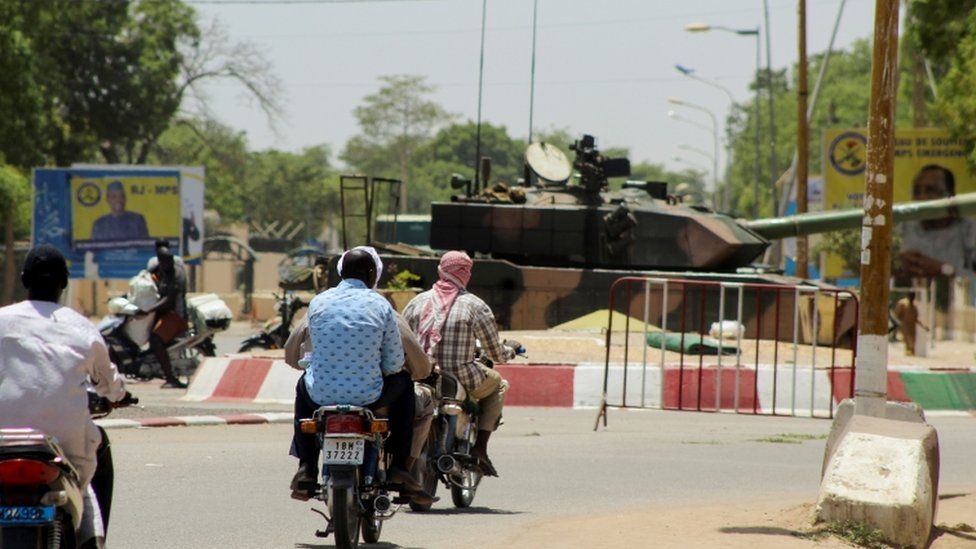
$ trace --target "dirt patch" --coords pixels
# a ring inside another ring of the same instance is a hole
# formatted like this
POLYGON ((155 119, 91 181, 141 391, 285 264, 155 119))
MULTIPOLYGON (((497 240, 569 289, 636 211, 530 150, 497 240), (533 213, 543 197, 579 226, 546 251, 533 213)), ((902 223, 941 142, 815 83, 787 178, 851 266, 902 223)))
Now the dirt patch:
MULTIPOLYGON (((613 547, 650 547, 663 548, 718 547, 738 549, 809 548, 831 549, 848 548, 852 546, 843 540, 822 533, 823 528, 813 524, 813 504, 784 500, 760 500, 751 502, 730 502, 726 505, 688 506, 649 505, 638 511, 630 509, 614 514, 587 514, 541 520, 530 524, 520 532, 502 539, 495 547, 574 548, 613 547)), ((936 525, 941 526, 931 547, 935 549, 961 549, 976 547, 976 533, 967 531, 976 519, 976 497, 973 491, 942 495, 940 499, 936 525)))

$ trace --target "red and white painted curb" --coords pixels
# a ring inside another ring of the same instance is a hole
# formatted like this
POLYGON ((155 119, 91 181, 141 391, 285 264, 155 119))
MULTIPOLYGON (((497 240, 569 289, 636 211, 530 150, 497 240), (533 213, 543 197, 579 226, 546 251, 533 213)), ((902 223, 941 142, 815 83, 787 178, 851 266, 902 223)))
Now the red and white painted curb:
POLYGON ((292 368, 280 359, 257 358, 233 356, 231 357, 208 358, 199 366, 186 393, 181 400, 188 401, 240 401, 285 404, 294 403, 296 384, 301 375, 301 371, 292 368))

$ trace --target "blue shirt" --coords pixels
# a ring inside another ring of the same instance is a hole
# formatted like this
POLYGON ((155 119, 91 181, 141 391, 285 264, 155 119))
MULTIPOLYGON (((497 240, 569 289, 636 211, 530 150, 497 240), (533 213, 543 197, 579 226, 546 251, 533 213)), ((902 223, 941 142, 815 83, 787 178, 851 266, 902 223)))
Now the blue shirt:
POLYGON ((383 376, 401 371, 404 361, 404 354, 394 311, 387 301, 359 280, 351 279, 341 281, 338 286, 315 297, 309 305, 308 314, 309 333, 312 340, 313 350, 310 365, 304 376, 306 387, 312 400, 320 406, 342 404, 364 406, 375 402, 382 392, 383 376))

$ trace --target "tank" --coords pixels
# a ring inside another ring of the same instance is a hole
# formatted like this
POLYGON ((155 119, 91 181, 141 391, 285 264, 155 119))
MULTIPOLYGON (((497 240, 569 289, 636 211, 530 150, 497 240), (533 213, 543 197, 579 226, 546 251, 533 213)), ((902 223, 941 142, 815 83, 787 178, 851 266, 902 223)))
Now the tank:
MULTIPOLYGON (((461 249, 524 265, 588 268, 678 270, 729 272, 752 265, 775 239, 861 226, 863 213, 859 210, 807 214, 783 218, 751 221, 737 220, 702 206, 687 206, 668 193, 664 182, 627 181, 619 191, 609 191, 608 178, 631 175, 627 159, 604 157, 595 147, 595 138, 586 134, 570 148, 577 153, 571 166, 560 149, 545 143, 532 143, 525 153, 526 183, 515 187, 483 185, 455 178, 452 186, 467 188, 448 203, 431 204, 431 247, 435 249, 461 249)), ((895 222, 976 212, 976 197, 961 196, 943 200, 895 205, 895 222)))
MULTIPOLYGON (((629 176, 630 166, 626 159, 605 157, 596 149, 593 137, 585 135, 572 146, 575 156, 573 163, 555 146, 535 142, 526 149, 524 180, 517 185, 483 184, 455 175, 450 185, 459 192, 448 202, 436 202, 431 205, 431 248, 436 250, 461 249, 473 254, 476 263, 468 289, 483 298, 492 308, 502 329, 545 329, 606 307, 612 282, 623 276, 649 276, 677 279, 716 280, 777 285, 809 284, 830 287, 817 281, 805 281, 753 266, 775 239, 859 227, 863 220, 863 210, 816 213, 765 220, 740 220, 699 205, 684 204, 679 197, 668 195, 666 182, 626 181, 618 191, 609 191, 608 178, 629 176)), ((398 271, 406 269, 421 277, 416 286, 428 289, 437 279, 437 255, 403 246, 372 243, 384 252, 385 273, 381 285, 398 271)), ((976 214, 976 193, 941 200, 895 205, 895 221, 917 220, 976 214)), ((747 302, 746 334, 777 332, 776 320, 775 307, 788 307, 772 294, 747 302)), ((839 333, 849 336, 856 321, 856 306, 841 304, 838 321, 839 333)), ((687 314, 696 319, 701 305, 711 315, 719 305, 690 294, 687 314)), ((643 304, 636 300, 626 307, 640 316, 643 304)), ((490 182, 490 163, 483 163, 479 172, 490 182)), ((673 311, 683 306, 676 298, 668 302, 673 311)), ((792 334, 791 327, 783 324, 777 333, 792 334)))

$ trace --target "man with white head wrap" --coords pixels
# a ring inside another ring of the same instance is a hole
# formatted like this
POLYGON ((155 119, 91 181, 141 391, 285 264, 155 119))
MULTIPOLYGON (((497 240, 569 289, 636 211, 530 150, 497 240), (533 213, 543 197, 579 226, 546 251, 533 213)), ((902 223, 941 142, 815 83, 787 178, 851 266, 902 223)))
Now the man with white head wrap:
POLYGON ((306 500, 316 485, 318 448, 315 436, 301 433, 299 419, 310 417, 319 406, 343 404, 369 407, 374 410, 388 406, 391 432, 387 447, 394 459, 387 478, 392 483, 401 485, 410 493, 422 492, 422 488, 408 472, 406 465, 410 453, 414 404, 413 384, 409 372, 403 370, 404 354, 394 311, 384 298, 373 290, 382 272, 382 264, 373 248, 359 247, 345 252, 339 262, 339 274, 342 280, 338 286, 316 296, 309 305, 307 318, 313 349, 309 366, 296 386, 295 423, 292 453, 299 458, 299 468, 292 481, 293 497, 306 500))

